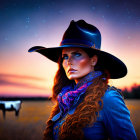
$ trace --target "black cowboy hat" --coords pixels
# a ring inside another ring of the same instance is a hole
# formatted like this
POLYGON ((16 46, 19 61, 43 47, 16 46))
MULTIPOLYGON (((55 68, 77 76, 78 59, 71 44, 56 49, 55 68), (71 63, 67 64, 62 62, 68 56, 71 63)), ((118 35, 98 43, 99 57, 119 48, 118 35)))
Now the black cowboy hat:
POLYGON ((91 50, 91 53, 93 50, 93 54, 97 53, 99 57, 100 63, 104 68, 105 69, 109 72, 110 76, 111 79, 115 79, 124 77, 127 73, 127 69, 126 66, 121 60, 114 56, 108 53, 101 50, 100 51, 101 45, 101 35, 98 29, 94 26, 85 22, 84 20, 80 20, 76 22, 72 20, 68 28, 65 32, 62 39, 62 42, 61 42, 59 47, 46 48, 41 46, 36 46, 29 49, 28 52, 38 52, 51 60, 55 62, 58 62, 59 57, 61 54, 63 48, 66 47, 76 47, 85 48, 91 50))

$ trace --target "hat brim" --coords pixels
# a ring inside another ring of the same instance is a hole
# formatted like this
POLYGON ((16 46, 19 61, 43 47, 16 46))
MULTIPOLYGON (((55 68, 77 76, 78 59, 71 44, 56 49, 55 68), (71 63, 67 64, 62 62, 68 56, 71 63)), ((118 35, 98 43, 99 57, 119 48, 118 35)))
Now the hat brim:
POLYGON ((49 48, 47 48, 40 46, 35 46, 29 49, 28 52, 37 52, 43 55, 49 59, 55 62, 58 62, 58 60, 63 48, 70 47, 77 47, 90 49, 92 51, 97 52, 100 60, 98 61, 100 61, 100 65, 103 65, 104 67, 104 69, 108 70, 111 79, 116 79, 124 77, 127 73, 127 68, 125 64, 119 59, 115 56, 111 54, 101 50, 90 48, 85 47, 77 45, 66 45, 62 46, 49 48))

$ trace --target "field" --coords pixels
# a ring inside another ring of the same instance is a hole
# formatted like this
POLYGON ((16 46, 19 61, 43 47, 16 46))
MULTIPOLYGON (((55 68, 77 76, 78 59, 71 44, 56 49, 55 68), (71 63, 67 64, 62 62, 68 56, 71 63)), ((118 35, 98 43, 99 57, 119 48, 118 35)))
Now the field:
MULTIPOLYGON (((2 115, 2 111, 0 111, 0 140, 41 140, 42 138, 43 131, 45 127, 45 122, 48 118, 52 107, 52 103, 49 101, 27 101, 22 103, 22 107, 18 118, 16 117, 15 116, 14 112, 6 112, 6 119, 4 120, 2 115)), ((140 100, 125 100, 126 104, 130 111, 131 115, 131 119, 135 129, 138 139, 140 139, 140 118, 139 120, 140 112, 140 100)))

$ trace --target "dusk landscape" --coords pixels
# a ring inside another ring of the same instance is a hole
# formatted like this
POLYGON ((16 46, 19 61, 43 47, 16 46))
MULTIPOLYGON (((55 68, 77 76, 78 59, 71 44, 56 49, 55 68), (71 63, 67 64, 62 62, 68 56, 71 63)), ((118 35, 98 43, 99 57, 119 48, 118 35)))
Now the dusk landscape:
POLYGON ((0 66, 1 64, 0 73, 0 96, 51 96, 51 88, 53 84, 53 78, 57 70, 57 64, 49 60, 43 56, 37 53, 29 53, 28 49, 34 46, 40 45, 38 46, 52 47, 59 46, 64 32, 68 26, 71 20, 76 20, 83 19, 89 23, 93 24, 98 27, 102 35, 102 50, 106 51, 118 57, 126 64, 128 69, 128 73, 126 77, 120 79, 114 80, 110 80, 110 85, 112 85, 122 89, 126 87, 130 89, 132 85, 140 85, 140 66, 139 64, 140 58, 139 54, 140 50, 139 43, 140 45, 140 13, 139 9, 140 7, 140 3, 138 0, 134 0, 133 2, 129 0, 125 1, 115 1, 107 0, 103 1, 93 0, 82 0, 78 1, 60 0, 59 2, 56 0, 25 0, 21 1, 17 0, 7 0, 1 1, 0 8, 0 50, 0 66))
POLYGON ((110 85, 122 89, 125 97, 125 101, 128 108, 130 110, 132 123, 133 123, 138 137, 140 140, 140 120, 139 122, 140 110, 140 55, 140 0, 120 0, 116 1, 112 0, 41 0, 4 0, 0 2, 0 99, 7 99, 14 98, 22 99, 21 109, 17 118, 13 112, 6 112, 6 117, 4 120, 2 112, 0 109, 0 139, 5 140, 20 140, 24 139, 35 140, 39 140, 42 138, 42 134, 45 127, 45 121, 48 119, 53 103, 47 99, 52 95, 53 78, 57 70, 57 64, 53 62, 36 52, 30 53, 27 51, 34 46, 56 47, 60 44, 63 34, 67 28, 71 20, 76 20, 83 19, 87 22, 96 26, 100 30, 102 37, 101 49, 118 57, 126 64, 128 71, 127 75, 123 78, 114 80, 113 78, 109 82, 110 85))

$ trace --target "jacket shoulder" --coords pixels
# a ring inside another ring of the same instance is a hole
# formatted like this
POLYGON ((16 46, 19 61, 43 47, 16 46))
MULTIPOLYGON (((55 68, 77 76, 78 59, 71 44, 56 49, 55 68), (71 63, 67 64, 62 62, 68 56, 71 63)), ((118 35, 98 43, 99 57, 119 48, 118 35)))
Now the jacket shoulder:
POLYGON ((124 99, 123 93, 122 93, 121 89, 119 89, 113 86, 109 86, 108 84, 108 87, 104 95, 106 98, 107 98, 115 96, 119 96, 124 99))
POLYGON ((113 105, 115 107, 121 105, 125 105, 125 104, 124 100, 123 95, 120 89, 116 89, 118 88, 111 86, 113 87, 109 86, 108 87, 108 88, 105 93, 102 99, 103 99, 104 108, 109 108, 109 107, 113 108, 113 105))

